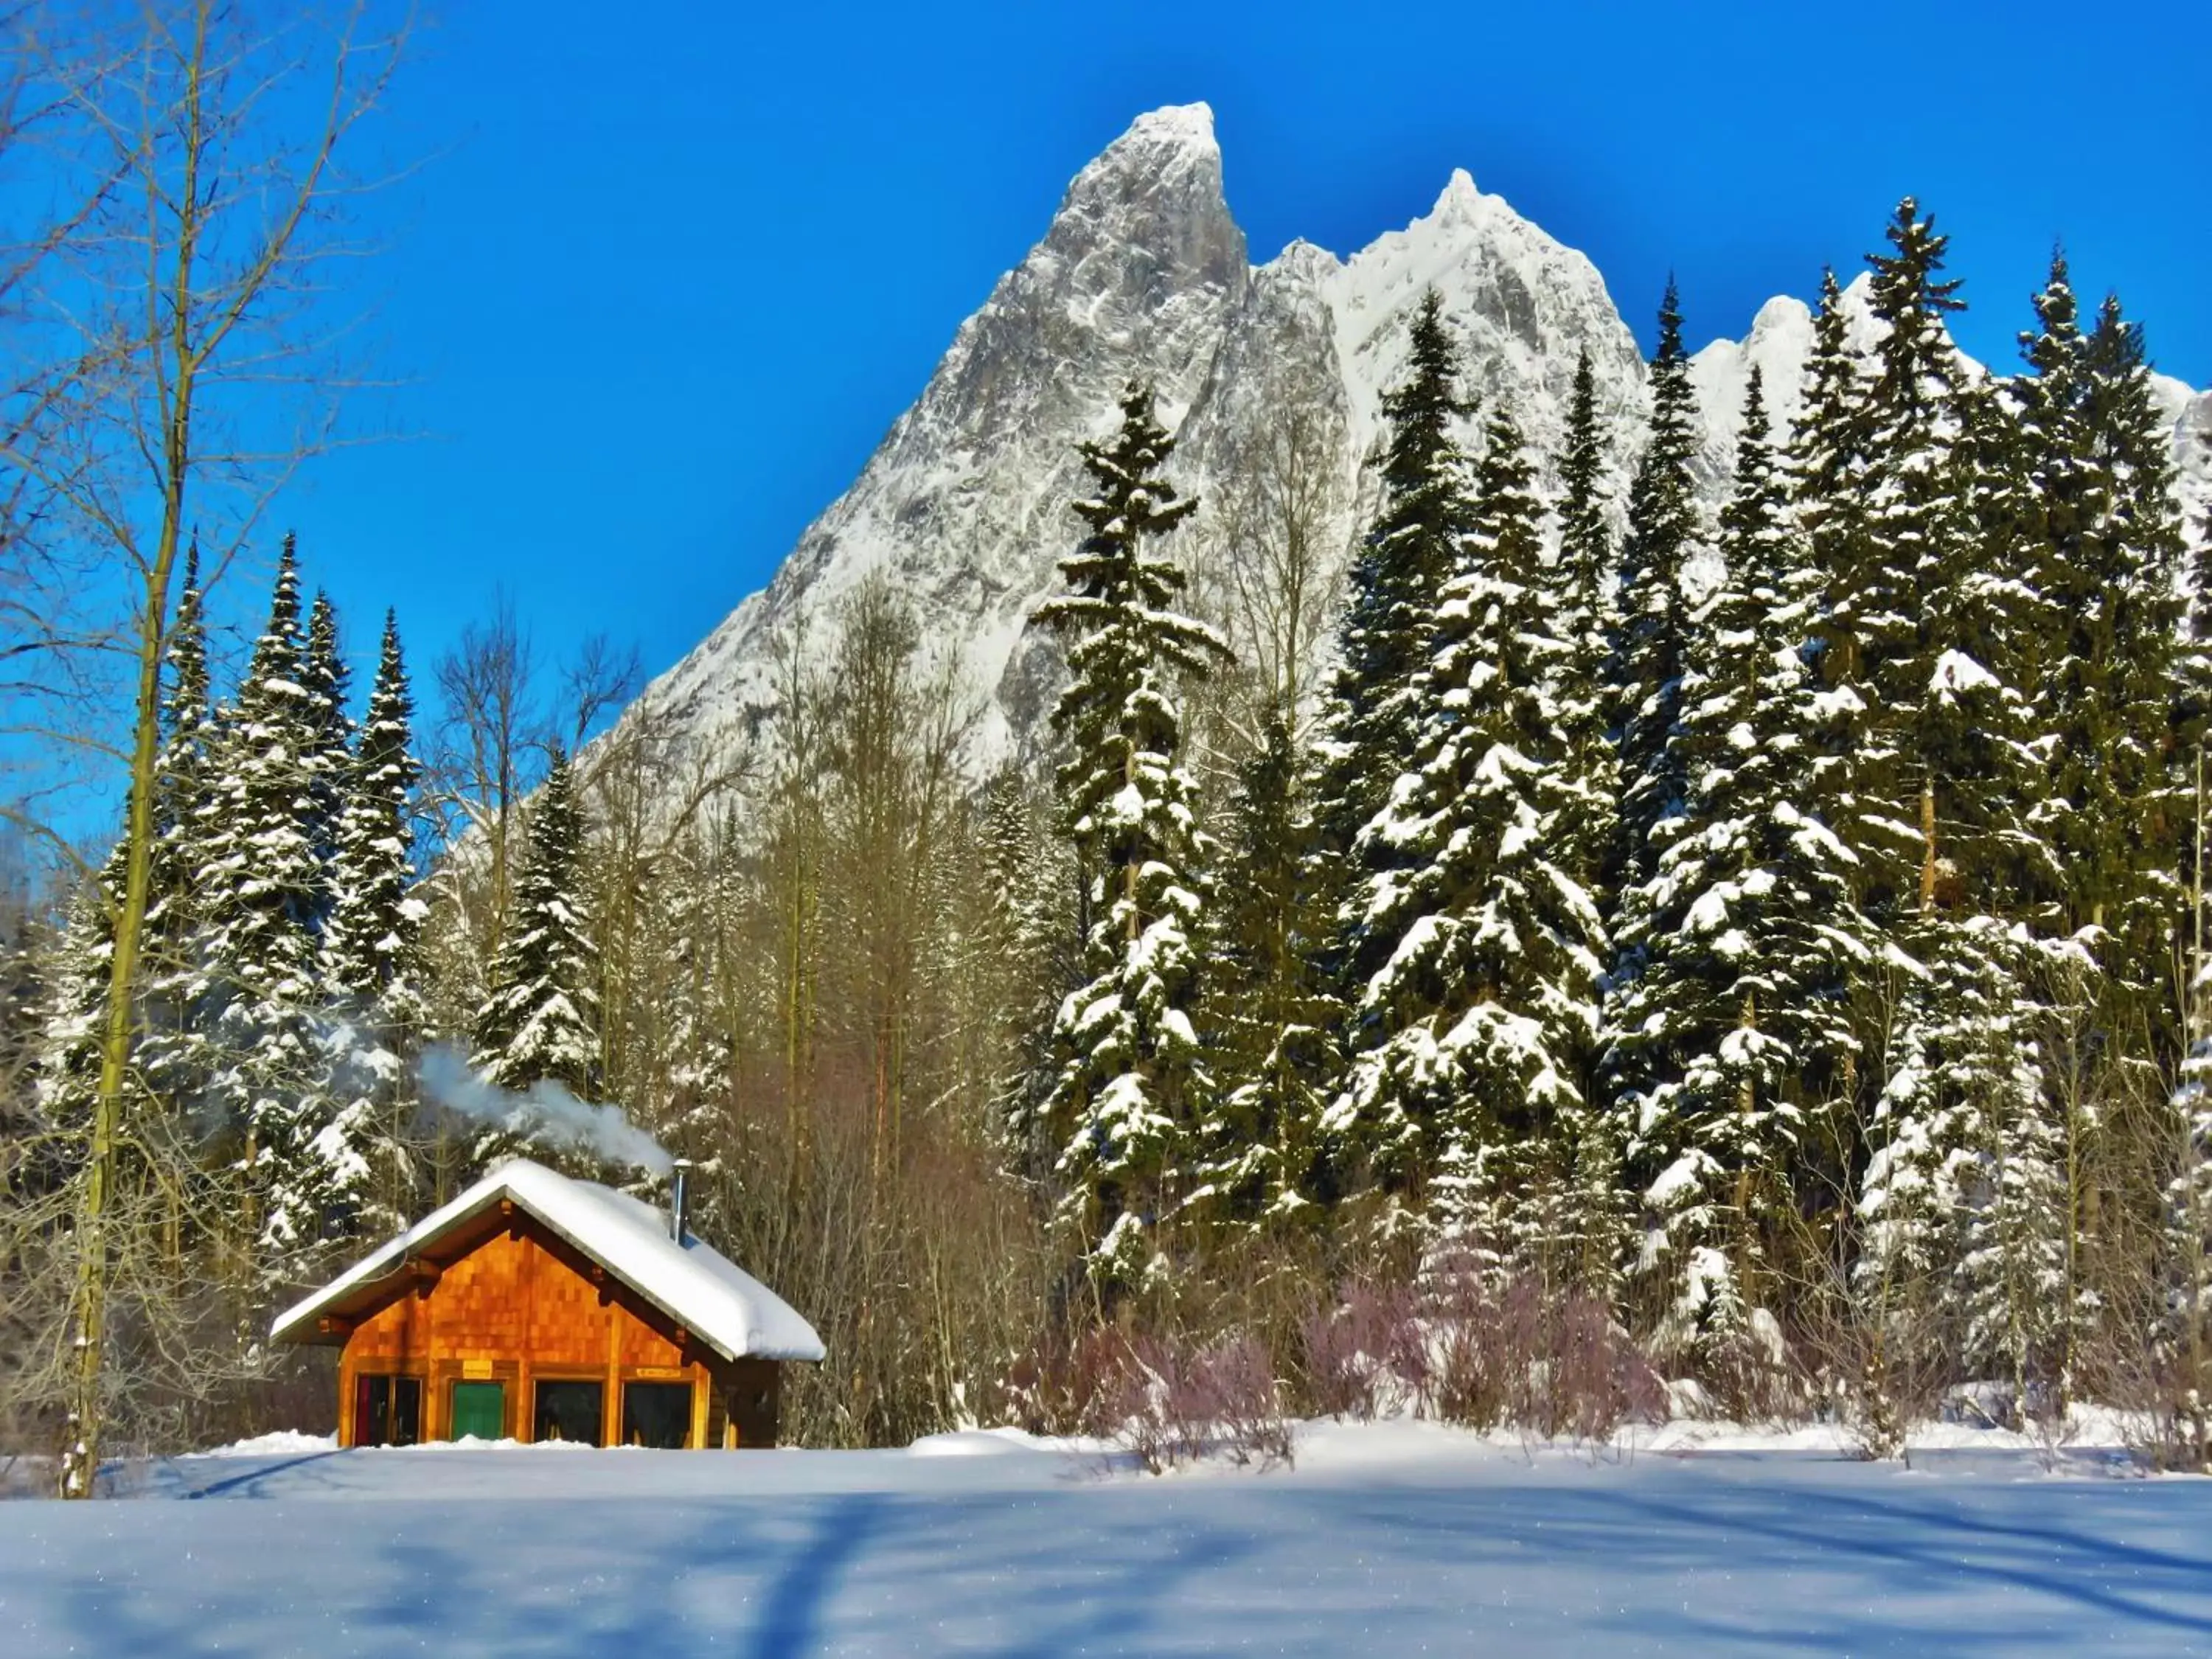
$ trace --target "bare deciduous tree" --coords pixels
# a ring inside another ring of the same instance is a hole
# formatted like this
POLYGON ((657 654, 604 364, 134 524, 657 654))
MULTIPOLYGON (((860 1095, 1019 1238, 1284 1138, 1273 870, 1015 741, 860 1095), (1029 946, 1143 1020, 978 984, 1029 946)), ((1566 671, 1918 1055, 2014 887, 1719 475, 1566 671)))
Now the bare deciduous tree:
POLYGON ((362 1, 336 15, 210 0, 161 0, 134 9, 36 9, 24 16, 32 102, 68 135, 59 148, 88 210, 58 220, 31 288, 19 288, 33 341, 51 368, 7 423, 8 500, 37 504, 45 536, 85 579, 76 590, 85 620, 46 618, 50 651, 79 646, 95 714, 122 705, 121 741, 80 732, 81 747, 115 758, 125 807, 95 1109, 86 1131, 66 1237, 72 1318, 67 1343, 70 1424, 62 1468, 65 1496, 91 1493, 111 1389, 105 1365, 111 1311, 135 1290, 119 1271, 137 1255, 120 1203, 125 1165, 161 1151, 162 1139, 125 1106, 143 1094, 130 1074, 147 905, 162 666, 184 541, 196 529, 216 572, 244 545, 301 460, 339 441, 337 399, 356 380, 327 313, 336 264, 366 251, 345 231, 345 204, 364 184, 340 167, 358 125, 378 106, 399 55, 406 20, 385 29, 362 1))
POLYGON ((1291 405, 1263 425, 1243 450, 1217 505, 1219 584, 1237 660, 1249 668, 1263 705, 1283 710, 1295 720, 1312 705, 1322 639, 1335 617, 1344 563, 1351 481, 1345 476, 1340 427, 1317 406, 1309 404, 1291 405))

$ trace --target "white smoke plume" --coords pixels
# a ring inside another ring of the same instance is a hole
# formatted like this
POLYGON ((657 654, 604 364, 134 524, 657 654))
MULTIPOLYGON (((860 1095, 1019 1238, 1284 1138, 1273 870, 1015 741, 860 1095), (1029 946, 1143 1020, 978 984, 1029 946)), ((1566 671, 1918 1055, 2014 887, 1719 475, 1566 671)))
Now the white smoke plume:
POLYGON ((582 1101, 557 1082, 541 1081, 520 1092, 503 1089, 470 1066, 457 1047, 441 1042, 425 1050, 419 1071, 425 1097, 453 1111, 535 1139, 556 1141, 592 1150, 611 1161, 631 1164, 663 1176, 673 1171, 673 1158, 652 1137, 629 1122, 619 1108, 582 1101))

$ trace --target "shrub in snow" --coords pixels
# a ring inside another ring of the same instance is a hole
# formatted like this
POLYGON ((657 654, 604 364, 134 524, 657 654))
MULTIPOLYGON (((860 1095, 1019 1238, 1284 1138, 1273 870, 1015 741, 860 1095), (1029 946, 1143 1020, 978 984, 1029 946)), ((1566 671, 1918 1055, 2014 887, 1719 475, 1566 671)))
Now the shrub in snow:
POLYGON ((1354 1285, 1343 1291, 1335 1306, 1310 1315, 1302 1325, 1304 1382, 1310 1407, 1326 1414, 1366 1419, 1399 1411, 1425 1415, 1481 1431, 1509 1427, 1543 1438, 1604 1441, 1627 1421, 1663 1421, 1670 1413, 1668 1388, 1602 1300, 1580 1292, 1548 1288, 1534 1275, 1505 1278, 1484 1273, 1470 1261, 1431 1272, 1425 1286, 1354 1285))
POLYGON ((1006 1381, 1006 1395, 1013 1417, 1028 1432, 1052 1435, 1097 1432, 1111 1414, 1106 1400, 1118 1388, 1126 1361, 1127 1338, 1118 1330, 1093 1328, 1070 1338, 1059 1334, 1049 1334, 1013 1364, 1006 1381))
POLYGON ((1280 1407, 1279 1391, 1265 1346, 1249 1334, 1235 1333, 1203 1347, 1189 1348, 1153 1335, 1129 1339, 1098 1402, 1098 1427, 1152 1473, 1212 1456, 1242 1466, 1288 1464, 1292 1459, 1292 1434, 1280 1407))
POLYGON ((1430 1382, 1430 1356, 1418 1297, 1409 1286, 1361 1283, 1345 1285, 1334 1306, 1314 1310, 1299 1322, 1304 1379, 1309 1407, 1322 1415, 1370 1420, 1379 1415, 1414 1408, 1425 1395, 1430 1382))
POLYGON ((1666 1385, 1602 1302, 1577 1291, 1552 1290, 1526 1274, 1496 1285, 1471 1273, 1443 1280, 1433 1293, 1431 1402, 1438 1417, 1482 1431, 1507 1425, 1540 1437, 1607 1440, 1626 1422, 1664 1420, 1668 1408, 1666 1385))

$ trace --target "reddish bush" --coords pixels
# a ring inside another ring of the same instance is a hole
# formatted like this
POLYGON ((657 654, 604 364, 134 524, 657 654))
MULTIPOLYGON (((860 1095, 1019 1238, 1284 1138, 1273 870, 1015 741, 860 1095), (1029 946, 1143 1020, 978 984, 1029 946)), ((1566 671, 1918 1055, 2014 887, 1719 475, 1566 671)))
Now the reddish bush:
POLYGON ((1415 1405, 1424 1398, 1431 1382, 1430 1357, 1418 1298, 1409 1287, 1355 1282, 1342 1288, 1334 1306, 1314 1310, 1300 1323, 1305 1389, 1309 1407, 1318 1414, 1370 1420, 1388 1410, 1415 1405))
POLYGON ((1288 1462, 1292 1455, 1291 1432, 1279 1407, 1279 1391, 1264 1345, 1248 1334, 1234 1334, 1207 1346, 1193 1350, 1152 1334, 1120 1340, 1119 1360, 1103 1382, 1094 1430, 1117 1442, 1151 1473, 1214 1455, 1241 1464, 1288 1462))

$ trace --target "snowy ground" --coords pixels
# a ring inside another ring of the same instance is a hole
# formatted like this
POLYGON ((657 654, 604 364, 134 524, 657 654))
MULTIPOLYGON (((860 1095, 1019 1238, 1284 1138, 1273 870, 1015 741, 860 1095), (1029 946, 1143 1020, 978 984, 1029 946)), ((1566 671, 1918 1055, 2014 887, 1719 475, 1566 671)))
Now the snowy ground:
POLYGON ((303 1437, 254 1452, 177 1460, 142 1472, 134 1502, 0 1504, 0 1654, 617 1655, 988 1654, 1476 1654, 2212 1652, 2212 1480, 2130 1478, 2110 1455, 2076 1451, 2057 1474, 1992 1436, 1916 1456, 1914 1468, 1851 1463, 1817 1441, 1750 1452, 1685 1448, 1686 1431, 1607 1459, 1484 1442, 1423 1423, 1308 1428, 1294 1472, 1195 1471, 1157 1480, 1109 1468, 1101 1456, 984 1434, 940 1437, 907 1452, 696 1454, 528 1448, 337 1452, 303 1437))

